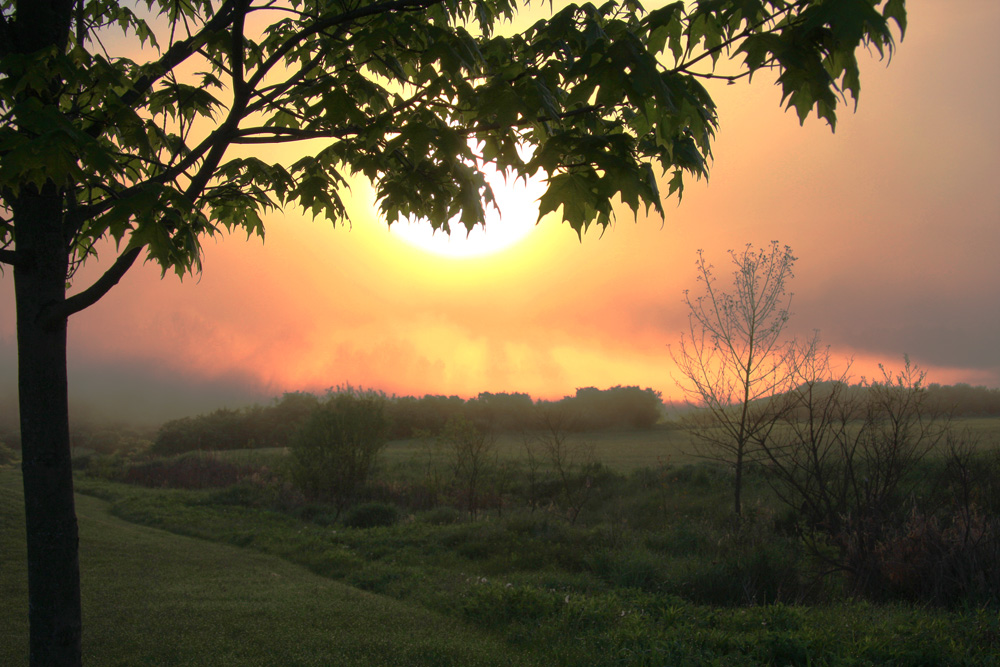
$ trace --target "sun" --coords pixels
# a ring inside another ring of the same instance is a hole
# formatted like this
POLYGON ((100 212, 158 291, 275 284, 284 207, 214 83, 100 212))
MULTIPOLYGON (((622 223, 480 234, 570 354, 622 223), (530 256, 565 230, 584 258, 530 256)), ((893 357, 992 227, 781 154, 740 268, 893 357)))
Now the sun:
POLYGON ((538 200, 545 190, 545 185, 541 177, 517 180, 506 177, 491 165, 482 165, 481 169, 494 192, 498 209, 492 206, 486 207, 486 226, 476 226, 469 234, 460 223, 453 226, 450 235, 440 231, 435 231, 427 220, 394 223, 390 227, 390 232, 408 244, 422 251, 445 257, 461 259, 480 257, 510 249, 535 231, 538 214, 538 200))

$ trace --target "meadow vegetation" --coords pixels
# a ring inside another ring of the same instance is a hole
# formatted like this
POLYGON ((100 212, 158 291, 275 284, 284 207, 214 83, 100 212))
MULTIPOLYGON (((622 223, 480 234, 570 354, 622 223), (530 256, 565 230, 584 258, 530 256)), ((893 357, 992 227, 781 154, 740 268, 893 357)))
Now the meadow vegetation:
MULTIPOLYGON (((899 473, 895 486, 866 507, 874 479, 844 477, 846 457, 829 454, 825 484, 855 498, 832 516, 815 515, 807 497, 791 495, 798 471, 778 450, 752 459, 744 471, 742 515, 732 513, 732 468, 692 456, 692 435, 682 422, 666 422, 644 429, 586 431, 573 427, 572 412, 540 406, 532 428, 501 432, 461 415, 449 417, 437 432, 422 430, 392 441, 382 395, 352 390, 316 400, 316 410, 291 437, 290 447, 208 450, 158 456, 152 438, 120 437, 117 451, 78 449, 75 464, 83 539, 87 621, 90 657, 95 664, 128 663, 129 652, 150 664, 185 664, 250 659, 257 664, 352 664, 334 656, 367 656, 367 664, 658 665, 989 665, 1000 651, 1000 448, 1000 420, 988 417, 951 419, 943 436, 899 473), (155 630, 162 643, 142 638, 150 620, 124 611, 141 607, 157 618, 197 599, 190 622, 172 621, 155 630), (270 628, 249 649, 239 649, 231 638, 263 624, 270 628), (233 579, 206 578, 204 562, 224 562, 233 579), (446 638, 425 629, 443 623, 457 630, 446 638), (263 604, 266 623, 250 609, 263 604), (265 580, 280 568, 281 584, 265 580), (111 576, 113 593, 97 582, 111 576), (311 461, 317 477, 305 479, 311 461)), ((16 479, 9 458, 3 481, 3 599, 25 599, 22 550, 19 517, 16 479)), ((26 643, 26 622, 7 604, 4 664, 18 664, 26 643)), ((886 444, 886 435, 861 419, 846 424, 844 432, 882 434, 871 442, 886 444)), ((809 417, 798 413, 795 421, 781 425, 772 442, 786 442, 809 417)), ((863 390, 844 387, 856 399, 863 390)))
MULTIPOLYGON (((843 557, 842 534, 821 534, 804 509, 782 501, 771 465, 759 460, 745 470, 743 514, 733 517, 730 468, 690 458, 690 434, 675 423, 644 430, 574 432, 558 413, 541 411, 535 429, 496 435, 459 416, 435 433, 381 443, 377 463, 341 497, 318 491, 295 473, 316 449, 264 448, 158 456, 150 453, 151 443, 107 454, 80 450, 76 465, 84 534, 84 576, 98 578, 121 559, 115 593, 159 616, 197 596, 196 616, 183 629, 170 624, 156 632, 179 637, 158 645, 140 639, 146 620, 121 619, 120 600, 92 584, 87 626, 99 641, 87 641, 95 663, 122 662, 130 650, 151 664, 182 664, 241 655, 231 642, 250 623, 247 605, 264 603, 275 625, 251 650, 258 664, 318 664, 348 647, 374 664, 718 665, 992 665, 1000 648, 997 517, 1000 512, 1000 453, 991 437, 1000 431, 997 419, 954 420, 951 438, 907 471, 905 498, 891 530, 882 530, 863 571, 843 557), (301 565, 278 590, 251 591, 257 580, 202 581, 199 562, 222 558, 237 572, 301 565), (422 622, 372 621, 395 631, 383 641, 362 621, 342 623, 368 615, 432 619, 462 630, 450 638, 424 634, 422 622), (146 548, 157 550, 155 588, 143 602, 151 571, 141 564, 146 548), (168 532, 142 532, 141 548, 122 548, 135 523, 168 532)), ((23 564, 13 521, 4 520, 4 599, 23 597, 23 564)), ((375 395, 356 393, 325 403, 329 413, 341 408, 336 434, 372 420, 372 410, 343 411, 344 405, 375 395)), ((13 470, 5 473, 4 513, 18 516, 13 470)), ((25 620, 15 618, 4 644, 24 646, 25 620)), ((300 430, 298 438, 330 422, 329 415, 300 430)))

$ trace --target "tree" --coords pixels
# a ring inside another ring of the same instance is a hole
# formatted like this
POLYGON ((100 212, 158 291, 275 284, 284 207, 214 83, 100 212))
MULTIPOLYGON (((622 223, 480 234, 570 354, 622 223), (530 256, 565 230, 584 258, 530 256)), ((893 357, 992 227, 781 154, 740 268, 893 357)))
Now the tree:
POLYGON ((327 400, 316 407, 293 438, 291 446, 291 468, 293 480, 307 497, 331 502, 335 505, 338 516, 348 504, 355 500, 357 493, 367 481, 376 467, 378 456, 387 443, 389 423, 386 413, 386 397, 378 392, 357 390, 347 387, 330 395, 327 400))
POLYGON ((485 482, 499 466, 494 433, 484 428, 477 427, 474 423, 462 417, 456 417, 449 420, 442 429, 440 438, 450 452, 452 472, 459 495, 465 505, 471 519, 476 519, 485 482))
POLYGON ((795 349, 794 388, 787 392, 781 427, 760 440, 760 450, 768 468, 767 480, 781 501, 800 518, 799 533, 810 552, 849 574, 859 593, 874 584, 888 539, 904 525, 927 484, 926 471, 919 464, 949 436, 950 417, 935 411, 929 402, 923 374, 904 356, 904 369, 893 373, 880 366, 881 377, 850 386, 848 370, 835 371, 828 349, 820 349, 815 339, 795 349))
POLYGON ((803 120, 812 109, 833 126, 839 99, 859 95, 857 48, 893 51, 892 23, 905 30, 904 0, 777 0, 674 2, 647 12, 634 0, 566 6, 520 33, 505 37, 494 30, 520 10, 515 0, 157 0, 134 4, 112 0, 0 0, 0 263, 13 267, 17 320, 19 392, 28 551, 32 663, 74 664, 80 661, 79 581, 67 418, 66 334, 68 317, 94 304, 119 282, 141 256, 181 275, 199 270, 202 238, 227 230, 263 234, 262 211, 296 206, 339 222, 346 216, 342 192, 352 176, 374 183, 381 212, 390 221, 421 215, 443 230, 480 224, 493 197, 479 166, 487 162, 516 177, 542 175, 548 182, 539 213, 558 211, 578 231, 611 223, 615 197, 631 209, 663 213, 658 170, 666 177, 666 194, 681 193, 685 175, 705 176, 717 119, 715 105, 700 81, 716 78, 734 81, 765 69, 776 73, 785 101, 803 120), (112 239, 118 252, 94 284, 66 292, 77 266, 108 248, 112 239), (289 165, 247 155, 248 147, 300 143, 302 157, 289 165), (741 60, 725 75, 713 69, 723 55, 741 60), (530 159, 519 147, 534 146, 530 159))
POLYGON ((781 411, 772 399, 789 388, 788 381, 792 374, 786 365, 789 358, 780 339, 789 315, 790 296, 786 291, 786 283, 791 277, 795 259, 789 247, 772 242, 769 249, 755 251, 748 244, 741 253, 730 251, 734 269, 731 292, 718 287, 711 267, 700 250, 696 264, 705 293, 693 299, 686 290, 684 301, 689 309, 689 331, 687 336, 682 335, 678 351, 671 354, 681 376, 680 386, 704 412, 692 429, 701 455, 732 466, 734 473, 734 512, 738 518, 742 513, 742 482, 745 469, 759 442, 777 423, 781 411))

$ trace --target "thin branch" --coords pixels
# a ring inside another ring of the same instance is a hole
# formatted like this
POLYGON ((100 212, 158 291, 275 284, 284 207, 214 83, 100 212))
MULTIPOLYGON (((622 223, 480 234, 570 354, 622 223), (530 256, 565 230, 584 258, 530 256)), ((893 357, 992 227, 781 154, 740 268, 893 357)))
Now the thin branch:
POLYGON ((469 135, 480 132, 502 129, 513 129, 532 126, 536 123, 557 120, 565 120, 573 117, 607 109, 606 105, 590 105, 562 113, 555 118, 548 116, 540 116, 532 120, 526 120, 519 122, 504 124, 491 123, 489 124, 478 124, 472 127, 460 129, 460 132, 469 135))
POLYGON ((247 128, 239 130, 236 136, 230 143, 235 144, 283 143, 321 138, 340 139, 352 135, 360 133, 360 126, 351 125, 336 129, 324 130, 305 130, 293 128, 261 127, 247 128))
MULTIPOLYGON (((125 106, 132 106, 139 102, 156 81, 163 77, 196 52, 207 38, 217 31, 225 29, 233 18, 232 14, 236 4, 236 0, 226 0, 219 10, 202 28, 199 32, 184 40, 172 44, 159 60, 142 68, 147 74, 140 77, 132 84, 131 88, 122 95, 121 100, 125 106)), ((98 134, 103 133, 104 127, 94 127, 91 131, 98 130, 98 134)))
POLYGON ((330 28, 346 23, 392 11, 416 11, 429 8, 434 5, 443 4, 444 0, 391 0, 350 11, 314 23, 297 33, 280 47, 276 49, 268 59, 258 67, 256 73, 248 82, 248 86, 251 90, 256 88, 273 67, 282 61, 287 53, 307 39, 330 28))
POLYGON ((87 289, 59 303, 46 308, 41 317, 47 321, 52 322, 67 318, 71 315, 85 309, 98 301, 114 287, 134 264, 142 250, 142 245, 128 249, 121 254, 104 274, 87 289))
POLYGON ((711 73, 688 72, 689 75, 693 77, 711 80, 724 80, 731 84, 735 83, 737 80, 751 76, 751 72, 746 71, 736 75, 722 75, 711 73))
POLYGON ((675 73, 680 72, 690 73, 690 67, 707 58, 727 50, 735 43, 749 36, 755 31, 769 22, 773 21, 779 16, 783 14, 789 14, 794 10, 798 8, 804 3, 800 1, 768 16, 754 25, 747 26, 744 30, 700 54, 692 59, 677 65, 671 71, 675 73))

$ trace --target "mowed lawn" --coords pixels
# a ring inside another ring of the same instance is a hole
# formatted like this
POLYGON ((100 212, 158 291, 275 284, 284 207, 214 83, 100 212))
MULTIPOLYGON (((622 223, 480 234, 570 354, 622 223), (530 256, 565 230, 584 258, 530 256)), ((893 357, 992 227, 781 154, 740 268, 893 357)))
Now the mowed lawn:
MULTIPOLYGON (((82 574, 85 664, 98 665, 519 665, 535 663, 529 656, 511 654, 509 646, 443 616, 330 581, 280 559, 229 546, 181 536, 125 522, 109 515, 106 502, 77 494, 82 574)), ((27 582, 19 469, 0 469, 0 666, 27 664, 27 582)))

